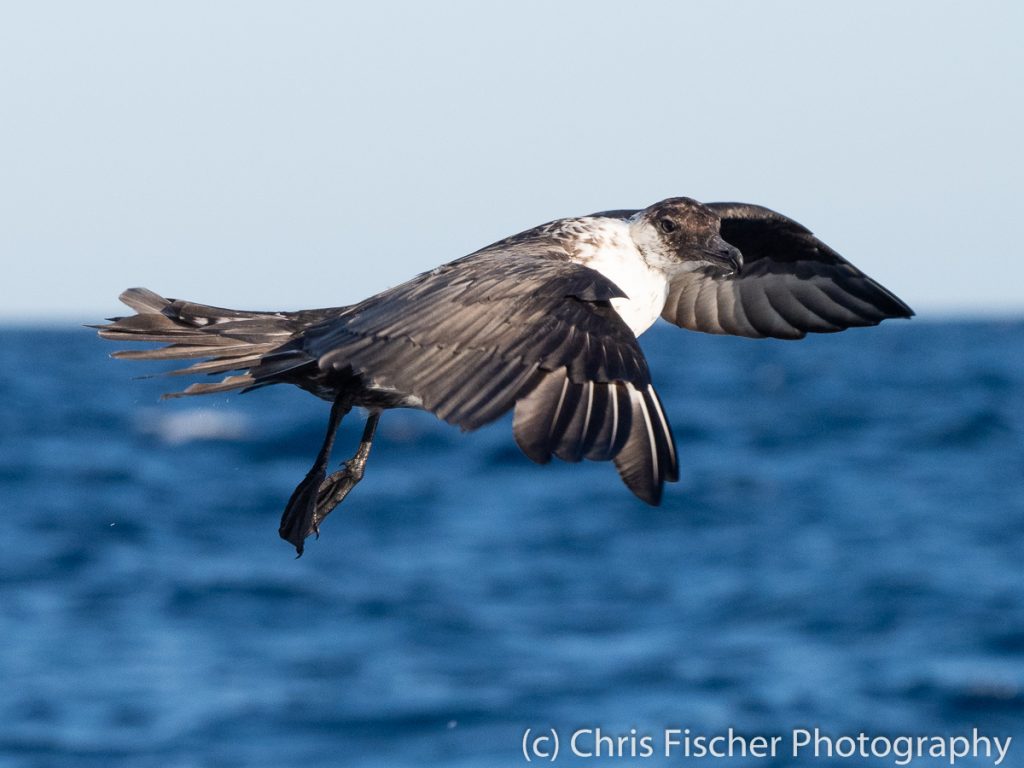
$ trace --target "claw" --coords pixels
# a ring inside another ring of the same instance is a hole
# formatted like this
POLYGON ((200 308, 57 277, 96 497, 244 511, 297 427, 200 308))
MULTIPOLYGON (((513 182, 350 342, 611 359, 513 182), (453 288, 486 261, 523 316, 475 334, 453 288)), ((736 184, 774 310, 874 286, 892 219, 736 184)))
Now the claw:
POLYGON ((336 431, 344 414, 348 412, 350 406, 336 401, 323 447, 313 467, 293 493, 282 518, 279 534, 295 546, 299 557, 303 551, 303 541, 309 534, 319 538, 319 527, 323 520, 340 504, 363 477, 380 413, 372 410, 368 416, 359 448, 354 456, 342 464, 342 468, 326 477, 326 467, 336 431))

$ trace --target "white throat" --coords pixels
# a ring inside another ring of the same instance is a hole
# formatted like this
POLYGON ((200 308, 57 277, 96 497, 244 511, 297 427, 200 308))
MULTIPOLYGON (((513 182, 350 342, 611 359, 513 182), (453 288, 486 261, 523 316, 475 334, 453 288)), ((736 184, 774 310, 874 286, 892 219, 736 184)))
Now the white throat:
POLYGON ((613 298, 610 303, 637 337, 647 330, 659 317, 666 301, 669 287, 668 276, 662 271, 648 264, 632 239, 628 221, 608 218, 587 217, 579 220, 582 232, 571 260, 597 271, 610 280, 626 294, 625 298, 613 298))

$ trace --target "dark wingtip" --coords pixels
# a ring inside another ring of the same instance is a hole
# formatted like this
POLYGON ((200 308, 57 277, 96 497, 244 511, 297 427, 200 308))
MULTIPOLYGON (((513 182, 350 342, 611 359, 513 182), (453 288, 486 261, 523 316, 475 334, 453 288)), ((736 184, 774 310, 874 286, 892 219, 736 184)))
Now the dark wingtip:
POLYGON ((640 500, 653 507, 659 507, 661 503, 663 494, 663 487, 660 485, 652 485, 643 493, 638 492, 637 488, 630 488, 640 500))
POLYGON ((655 507, 660 506, 663 495, 663 482, 644 480, 638 480, 634 478, 627 478, 620 472, 620 476, 628 488, 634 495, 637 498, 650 506, 655 507))
POLYGON ((883 291, 891 303, 891 307, 886 308, 886 317, 896 319, 908 319, 915 316, 914 310, 897 296, 891 292, 879 285, 878 288, 883 291))

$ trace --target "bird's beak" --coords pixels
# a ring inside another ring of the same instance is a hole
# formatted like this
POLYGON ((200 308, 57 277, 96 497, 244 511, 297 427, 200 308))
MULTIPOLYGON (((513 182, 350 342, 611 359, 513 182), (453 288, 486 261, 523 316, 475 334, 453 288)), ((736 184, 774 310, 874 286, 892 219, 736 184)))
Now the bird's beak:
POLYGON ((730 273, 738 275, 741 271, 743 264, 743 257, 740 250, 725 241, 721 237, 716 235, 704 252, 710 261, 730 273))

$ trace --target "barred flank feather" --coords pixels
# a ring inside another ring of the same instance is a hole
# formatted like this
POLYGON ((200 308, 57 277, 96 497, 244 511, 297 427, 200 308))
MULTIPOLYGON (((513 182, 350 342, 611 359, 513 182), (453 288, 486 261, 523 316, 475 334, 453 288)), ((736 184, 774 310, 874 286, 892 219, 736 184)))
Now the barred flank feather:
POLYGON ((113 353, 113 357, 140 360, 198 360, 189 366, 172 371, 168 375, 216 374, 242 371, 214 383, 191 385, 181 392, 169 393, 165 398, 244 389, 261 383, 248 370, 259 364, 264 355, 277 349, 311 325, 335 314, 340 310, 306 310, 299 312, 261 312, 232 310, 165 298, 145 288, 130 288, 120 295, 120 300, 138 313, 127 317, 110 318, 110 324, 97 326, 101 338, 118 341, 141 342, 161 342, 166 346, 145 350, 124 350, 113 353))

